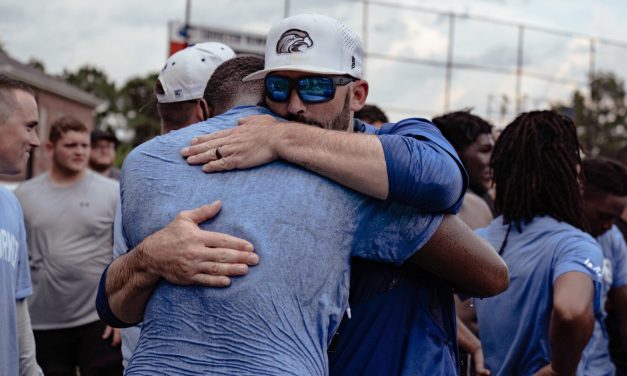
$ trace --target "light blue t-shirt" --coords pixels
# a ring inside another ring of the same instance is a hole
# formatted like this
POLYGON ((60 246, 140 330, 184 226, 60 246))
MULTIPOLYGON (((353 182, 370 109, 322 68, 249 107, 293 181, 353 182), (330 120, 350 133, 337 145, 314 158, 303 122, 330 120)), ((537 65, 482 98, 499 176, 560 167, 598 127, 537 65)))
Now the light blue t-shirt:
MULTIPOLYGON (((502 256, 509 269, 510 277, 510 285, 506 291, 494 297, 476 300, 479 328, 486 366, 492 370, 494 376, 531 375, 551 362, 549 328, 552 309, 553 284, 559 276, 569 272, 580 272, 586 274, 594 281, 595 289, 594 305, 595 311, 599 308, 601 271, 603 259, 597 243, 591 236, 565 222, 559 222, 550 216, 534 217, 529 224, 523 225, 520 233, 513 224, 502 256)), ((478 235, 488 240, 495 249, 500 249, 509 225, 503 225, 503 220, 500 215, 492 221, 488 227, 475 231, 478 235)))
POLYGON ((32 294, 31 281, 23 213, 20 204, 14 195, 4 188, 0 186, 0 374, 17 375, 19 371, 19 350, 17 334, 16 311, 16 300, 24 299, 32 294))
POLYGON ((595 327, 591 338, 583 352, 581 360, 577 371, 577 376, 585 376, 589 375, 600 376, 610 376, 616 373, 615 367, 610 358, 608 334, 605 325, 605 321, 607 314, 605 310, 605 303, 609 291, 613 288, 618 288, 627 285, 627 247, 622 234, 616 226, 612 226, 610 230, 599 236, 596 239, 600 246, 603 253, 603 263, 601 297, 600 308, 595 317, 595 327))
POLYGON ((146 308, 139 344, 126 370, 127 374, 221 374, 256 375, 265 374, 324 375, 328 373, 327 346, 347 306, 350 256, 356 256, 400 264, 406 260, 430 238, 441 220, 441 215, 418 215, 413 208, 384 201, 370 199, 330 180, 280 160, 251 170, 204 174, 199 166, 189 166, 180 156, 180 150, 195 136, 233 127, 239 117, 271 113, 260 107, 235 108, 221 116, 156 138, 134 150, 124 162, 121 183, 123 231, 128 246, 132 248, 148 235, 168 224, 179 211, 194 208, 218 199, 223 200, 223 209, 214 219, 202 224, 202 228, 229 234, 249 240, 254 244, 261 260, 244 278, 235 278, 229 288, 181 287, 162 281, 153 294, 146 308))

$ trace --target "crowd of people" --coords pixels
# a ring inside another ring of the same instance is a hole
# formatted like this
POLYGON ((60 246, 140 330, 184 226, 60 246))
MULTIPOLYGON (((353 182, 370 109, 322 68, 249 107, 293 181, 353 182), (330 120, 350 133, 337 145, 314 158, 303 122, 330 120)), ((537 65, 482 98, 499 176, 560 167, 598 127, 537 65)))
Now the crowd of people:
MULTIPOLYGON (((44 145, 52 160, 51 170, 21 184, 13 193, 0 188, 0 375, 465 375, 626 375, 624 348, 627 343, 627 252, 624 223, 627 204, 627 161, 586 157, 571 119, 549 110, 522 113, 495 138, 493 125, 464 109, 432 119, 411 118, 392 123, 376 105, 366 104, 370 87, 364 76, 362 42, 357 34, 337 20, 326 16, 306 14, 281 19, 268 33, 264 58, 250 55, 237 56, 229 46, 213 42, 195 44, 172 55, 163 66, 154 88, 163 134, 137 147, 127 156, 121 172, 114 167, 117 139, 110 132, 89 129, 70 115, 54 121, 44 145)), ((24 170, 31 151, 39 145, 36 93, 23 83, 0 74, 0 174, 17 174, 24 170)))

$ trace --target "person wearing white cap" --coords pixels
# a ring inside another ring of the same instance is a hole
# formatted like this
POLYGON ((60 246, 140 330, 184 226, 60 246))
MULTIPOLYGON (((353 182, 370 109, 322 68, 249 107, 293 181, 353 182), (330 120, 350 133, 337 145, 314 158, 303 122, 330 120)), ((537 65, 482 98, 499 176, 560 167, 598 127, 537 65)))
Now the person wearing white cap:
MULTIPOLYGON (((507 272, 494 250, 479 241, 453 216, 419 214, 415 208, 392 201, 416 201, 415 191, 397 187, 396 181, 411 178, 410 187, 416 187, 414 173, 391 170, 394 175, 389 195, 384 144, 413 146, 413 137, 356 135, 355 140, 343 137, 349 133, 331 131, 334 137, 328 140, 338 153, 332 158, 321 156, 327 163, 331 158, 340 169, 319 172, 313 164, 310 168, 359 191, 381 198, 393 197, 390 201, 373 200, 280 160, 258 168, 219 174, 204 175, 201 170, 188 167, 177 151, 193 137, 226 129, 230 133, 241 116, 268 115, 260 120, 268 122, 270 111, 259 107, 237 107, 217 118, 150 141, 132 152, 125 163, 122 180, 124 232, 130 244, 146 251, 152 245, 142 239, 163 227, 182 208, 196 207, 210 198, 223 198, 226 209, 200 227, 251 239, 262 262, 245 277, 225 281, 227 289, 178 286, 176 282, 160 282, 141 269, 122 269, 114 260, 104 282, 112 313, 122 325, 145 318, 138 349, 125 372, 131 374, 328 374, 327 346, 347 306, 350 255, 397 263, 411 258, 413 263, 440 249, 452 248, 440 231, 458 230, 468 262, 457 277, 469 291, 490 295, 505 289, 507 272), (470 276, 477 258, 492 272, 480 277, 470 276), (360 172, 344 179, 336 172, 349 164, 360 172), (362 173, 369 167, 374 178, 362 173), (427 246, 419 253, 415 251, 427 242, 427 246), (149 301, 147 306, 136 303, 149 301)), ((333 43, 333 48, 321 48, 325 52, 342 45, 348 61, 333 66, 317 58, 321 69, 292 80, 299 72, 281 71, 264 79, 268 106, 277 114, 324 128, 343 130, 352 129, 352 112, 365 102, 368 86, 362 78, 361 42, 357 36, 339 22, 324 16, 308 15, 288 18, 271 29, 267 51, 300 54, 313 46, 333 43)), ((461 172, 455 159, 431 128, 421 134, 434 142, 415 148, 401 163, 425 170, 426 179, 440 188, 461 172), (435 165, 445 168, 450 174, 433 179, 435 165), (444 158, 451 160, 450 164, 435 162, 444 158)), ((320 128, 289 123, 268 127, 277 142, 290 135, 292 127, 306 136, 320 128)), ((432 197, 432 205, 456 206, 463 190, 448 187, 450 197, 432 197)), ((388 132, 414 136, 419 130, 412 122, 395 124, 388 132)), ((234 158, 230 142, 221 153, 219 144, 209 148, 215 160, 234 158)), ((304 65, 312 60, 301 55, 293 58, 304 65)), ((273 153, 260 164, 277 159, 273 153)), ((431 268, 443 266, 433 261, 431 268)), ((257 134, 265 142, 268 136, 257 134)), ((307 149, 315 157, 316 150, 307 149)))
POLYGON ((203 97, 206 84, 215 70, 221 63, 234 57, 235 53, 229 46, 216 42, 205 42, 192 45, 170 56, 161 70, 158 79, 155 84, 155 94, 157 98, 157 109, 161 120, 162 134, 202 121, 208 118, 211 111, 203 97))
MULTIPOLYGON (((365 139, 365 135, 331 132, 265 117, 253 117, 243 120, 239 127, 197 138, 194 145, 183 151, 189 163, 204 164, 203 169, 208 172, 247 168, 279 158, 298 164, 373 197, 409 203, 423 211, 455 213, 459 210, 458 189, 443 190, 437 182, 447 182, 453 187, 455 176, 437 152, 445 151, 456 157, 456 153, 431 122, 421 119, 408 119, 395 124, 386 124, 380 132, 353 120, 353 112, 362 109, 368 93, 368 85, 364 78, 361 42, 353 32, 337 21, 323 16, 299 15, 283 20, 272 28, 267 39, 265 69, 248 76, 245 80, 264 79, 268 107, 283 118, 306 123, 333 130, 355 130, 378 134, 380 143, 374 142, 371 148, 359 148, 357 143, 365 139), (400 130, 405 135, 422 139, 390 137, 400 130), (404 156, 407 149, 411 155, 421 155, 420 162, 404 156)), ((462 268, 477 276, 485 272, 487 265, 478 259, 473 263, 460 263, 457 250, 443 251, 431 256, 445 266, 437 269, 427 267, 434 275, 418 272, 410 265, 397 266, 355 259, 352 268, 351 298, 352 320, 344 320, 330 360, 331 374, 449 374, 457 372, 458 362, 454 307, 450 284, 456 285, 458 289, 469 290, 471 278, 461 281, 462 268), (431 319, 434 311, 439 319, 431 319)))
MULTIPOLYGON (((159 113, 162 119, 162 133, 181 128, 207 119, 224 111, 225 103, 231 104, 243 100, 251 100, 237 92, 246 90, 251 91, 259 99, 261 89, 252 84, 245 85, 241 81, 237 82, 227 75, 243 76, 242 72, 254 71, 259 65, 263 66, 262 58, 251 56, 234 57, 234 52, 227 46, 220 43, 208 42, 194 45, 176 53, 169 58, 161 72, 155 86, 159 113), (229 64, 223 65, 227 60, 229 64)), ((219 234, 203 234, 199 233, 208 248, 202 257, 209 258, 215 255, 214 247, 230 248, 231 243, 233 248, 241 247, 244 241, 219 234), (226 239, 232 239, 230 243, 225 243, 226 239)), ((125 369, 135 350, 140 333, 141 325, 121 329, 123 365, 125 369)), ((117 258, 127 253, 129 249, 121 232, 122 217, 120 207, 116 210, 113 255, 117 258)), ((240 259, 233 259, 231 263, 238 263, 240 259)), ((244 260, 249 255, 242 253, 244 260)), ((249 103, 256 104, 258 99, 249 103)))

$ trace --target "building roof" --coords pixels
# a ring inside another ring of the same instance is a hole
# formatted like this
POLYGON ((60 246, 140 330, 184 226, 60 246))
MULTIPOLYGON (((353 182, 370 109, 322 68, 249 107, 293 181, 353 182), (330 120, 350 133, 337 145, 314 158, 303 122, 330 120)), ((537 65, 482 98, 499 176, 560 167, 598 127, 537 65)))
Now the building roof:
POLYGON ((50 75, 36 68, 24 64, 12 58, 0 50, 0 73, 5 74, 9 77, 23 81, 32 86, 33 88, 43 90, 91 107, 96 107, 104 101, 94 95, 66 82, 59 78, 50 75))

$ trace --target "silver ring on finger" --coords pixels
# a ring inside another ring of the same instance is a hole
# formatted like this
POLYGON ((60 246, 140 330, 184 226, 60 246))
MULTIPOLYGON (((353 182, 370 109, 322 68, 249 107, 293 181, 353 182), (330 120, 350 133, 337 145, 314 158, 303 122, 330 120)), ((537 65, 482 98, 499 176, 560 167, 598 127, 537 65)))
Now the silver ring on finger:
POLYGON ((220 147, 222 146, 218 146, 215 151, 215 154, 216 160, 220 160, 223 157, 221 153, 220 152, 220 147))

